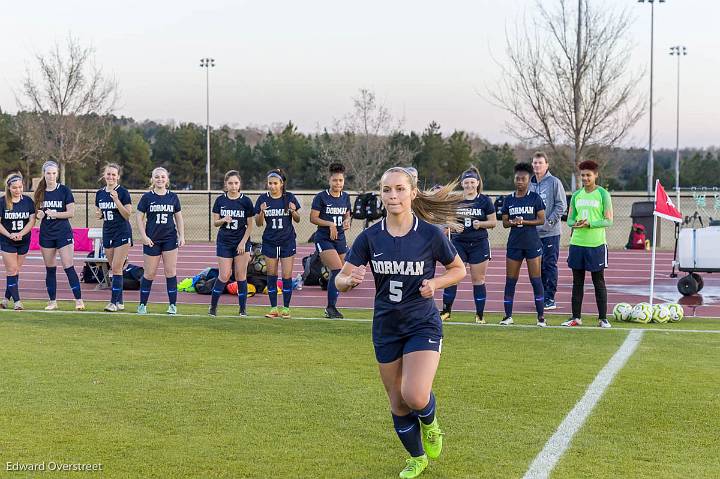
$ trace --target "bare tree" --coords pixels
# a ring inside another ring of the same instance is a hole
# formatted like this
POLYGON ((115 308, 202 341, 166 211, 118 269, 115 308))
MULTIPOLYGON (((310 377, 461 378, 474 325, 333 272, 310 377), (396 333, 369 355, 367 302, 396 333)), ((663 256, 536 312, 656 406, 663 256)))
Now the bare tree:
POLYGON ((94 63, 94 49, 82 46, 70 35, 64 45, 57 44, 46 54, 37 54, 35 58, 39 71, 39 81, 28 71, 22 86, 22 94, 17 100, 19 107, 25 113, 17 116, 28 159, 37 161, 54 160, 60 165, 61 181, 65 181, 66 168, 71 165, 80 165, 103 149, 110 135, 112 116, 117 100, 117 85, 113 80, 107 79, 94 63))
POLYGON ((538 12, 531 23, 521 22, 513 34, 506 34, 507 63, 501 65, 503 77, 497 91, 491 93, 498 104, 512 116, 506 127, 511 134, 522 141, 543 143, 550 146, 556 156, 562 158, 563 145, 572 145, 573 165, 572 185, 574 190, 577 167, 589 147, 610 147, 621 141, 641 117, 644 111, 642 98, 635 94, 635 88, 643 74, 632 72, 629 65, 631 44, 627 36, 631 21, 627 11, 613 12, 599 2, 593 8, 588 0, 578 0, 577 9, 572 8, 569 0, 556 0, 555 6, 548 9, 548 2, 537 1, 538 12))
MULTIPOLYGON (((407 148, 393 144, 391 140, 393 135, 401 130, 402 121, 395 119, 386 107, 378 103, 374 92, 367 89, 360 89, 357 97, 353 98, 353 111, 340 120, 335 120, 331 133, 325 135, 326 141, 320 141, 320 153, 319 164, 324 167, 335 161, 345 164, 354 187, 360 191, 367 191, 375 188, 380 177, 386 168, 393 164, 409 165, 413 155, 407 148)), ((326 174, 326 168, 320 168, 319 173, 323 178, 326 174)))

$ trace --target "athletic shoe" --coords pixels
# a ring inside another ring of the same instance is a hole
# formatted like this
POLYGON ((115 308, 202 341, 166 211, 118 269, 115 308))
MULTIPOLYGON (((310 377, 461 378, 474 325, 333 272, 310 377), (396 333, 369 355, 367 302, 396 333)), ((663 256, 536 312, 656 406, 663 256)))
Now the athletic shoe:
POLYGON ((486 320, 482 317, 477 314, 475 316, 475 323, 483 325, 486 324, 486 320))
POLYGON ((267 318, 279 318, 281 317, 280 312, 279 312, 277 307, 273 307, 265 316, 267 318))
POLYGON ((21 301, 18 301, 14 303, 14 308, 12 308, 16 311, 19 311, 24 310, 24 307, 21 301))
POLYGON ((208 311, 208 315, 211 316, 216 317, 217 315, 217 307, 214 307, 210 306, 208 311))
POLYGON ((557 308, 557 306, 554 300, 548 299, 550 300, 546 300, 544 304, 544 309, 547 310, 553 310, 557 308))
POLYGON ((3 298, 1 302, 0 300, 0 308, 3 309, 8 309, 9 301, 7 298, 3 298))
POLYGON ((142 315, 147 314, 147 307, 145 304, 139 303, 137 309, 137 314, 141 314, 142 315))
POLYGON ((451 311, 446 305, 440 313, 440 317, 442 321, 446 321, 450 319, 451 315, 451 311))
POLYGON ((402 479, 411 479, 419 477, 428 465, 428 460, 427 455, 423 454, 422 456, 416 457, 412 457, 406 460, 406 467, 400 472, 399 477, 402 479))
POLYGON ((547 327, 547 324, 544 318, 538 318, 537 325, 539 327, 547 327))
POLYGON ((50 311, 57 310, 58 308, 58 306, 57 301, 53 300, 49 301, 46 307, 44 308, 46 311, 50 311))
POLYGON ((607 319, 600 319, 599 322, 598 326, 602 328, 610 328, 612 327, 610 323, 609 323, 607 319))
POLYGON ((290 308, 288 307, 283 307, 281 311, 281 317, 284 319, 290 319, 291 317, 290 308))
POLYGON ((177 314, 177 308, 176 304, 169 304, 167 309, 166 313, 170 315, 174 315, 177 314))
POLYGON ((79 299, 75 300, 75 309, 78 311, 83 311, 86 309, 84 303, 82 299, 79 299))
POLYGON ((248 315, 245 309, 241 308, 239 310, 239 316, 242 317, 247 317, 248 315))
POLYGON ((113 303, 109 303, 105 306, 104 311, 109 312, 117 312, 118 310, 118 308, 116 304, 113 303))
POLYGON ((442 450, 444 434, 439 427, 436 416, 431 424, 427 425, 420 421, 422 436, 422 443, 427 456, 431 459, 437 459, 440 455, 442 450))
POLYGON ((566 321, 561 324, 563 326, 569 327, 582 326, 582 320, 579 318, 571 318, 570 320, 566 321))
POLYGON ((340 319, 344 318, 344 317, 335 306, 327 306, 324 314, 326 318, 335 319, 340 319))
POLYGON ((501 325, 510 325, 514 324, 512 317, 505 317, 498 323, 501 325))
POLYGON ((124 311, 125 309, 125 305, 122 303, 116 303, 117 310, 120 311, 124 311))

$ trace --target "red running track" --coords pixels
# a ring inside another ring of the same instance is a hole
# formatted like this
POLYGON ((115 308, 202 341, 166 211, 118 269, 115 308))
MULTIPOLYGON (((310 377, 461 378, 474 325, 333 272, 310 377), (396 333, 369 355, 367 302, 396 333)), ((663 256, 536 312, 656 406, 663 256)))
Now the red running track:
MULTIPOLYGON (((648 300, 651 256, 647 251, 612 251, 610 255, 610 266, 605 275, 608 288, 608 302, 611 307, 618 302, 636 303, 648 300)), ((669 278, 672 258, 672 252, 657 252, 655 302, 680 302, 685 306, 686 314, 709 317, 720 317, 720 276, 716 279, 711 275, 704 275, 705 286, 701 294, 685 299, 678 292, 676 286, 677 279, 669 278)), ((205 267, 216 265, 215 244, 191 244, 181 249, 177 270, 179 280, 196 274, 205 267)), ((26 299, 48 299, 44 281, 44 267, 38 252, 31 251, 21 272, 20 280, 21 296, 26 299)), ((501 312, 505 277, 505 250, 495 249, 487 274, 488 296, 486 311, 501 312)), ((572 275, 566 264, 567 250, 560 253, 558 288, 556 298, 557 308, 553 313, 570 314, 572 275)), ((374 292, 372 276, 368 275, 365 282, 351 291, 340 295, 338 307, 372 308, 374 292)), ((532 290, 524 266, 515 296, 515 312, 534 313, 532 290)), ((326 294, 319 287, 307 287, 293 293, 292 306, 323 307, 326 303, 326 294)), ((469 276, 459 285, 454 311, 473 311, 472 288, 469 276)), ((167 299, 162 265, 155 281, 150 301, 154 303, 165 303, 167 299)), ((110 290, 96 290, 96 285, 82 283, 83 299, 109 301, 110 290)), ((584 314, 589 317, 596 313, 592 283, 588 274, 586 281, 586 294, 584 304, 584 314)), ((208 304, 209 296, 185 293, 180 293, 178 304, 208 304)), ((63 272, 58 271, 58 299, 72 299, 72 295, 63 272)), ((312 252, 312 245, 301 245, 295 258, 294 275, 302 271, 301 258, 312 252)), ((142 247, 137 245, 130 250, 130 262, 142 266, 142 247)), ((249 300, 249 305, 268 305, 268 300, 266 295, 257 295, 249 300)), ((127 301, 138 301, 138 291, 129 291, 124 293, 127 301)), ((236 298, 225 294, 221 300, 221 304, 236 304, 236 298)), ((436 293, 436 302, 441 305, 442 290, 436 293)), ((76 269, 80 272, 83 263, 76 261, 76 269)), ((4 267, 0 284, 5 285, 4 267)))

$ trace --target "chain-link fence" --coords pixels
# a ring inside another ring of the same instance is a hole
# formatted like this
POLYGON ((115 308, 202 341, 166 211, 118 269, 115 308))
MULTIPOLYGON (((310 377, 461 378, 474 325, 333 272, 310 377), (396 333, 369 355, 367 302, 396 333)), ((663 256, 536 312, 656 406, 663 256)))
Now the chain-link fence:
MULTIPOLYGON (((217 229, 212 226, 211 208, 215 198, 222 192, 174 191, 179 195, 185 224, 186 242, 214 242, 217 234, 217 229)), ((648 201, 647 194, 640 193, 616 192, 611 194, 614 208, 614 225, 607 230, 607 240, 611 249, 621 249, 627 243, 633 221, 630 215, 632 206, 634 202, 648 201)), ((75 190, 76 210, 75 217, 71 220, 74 227, 102 227, 102 222, 96 218, 94 204, 95 190, 75 190)), ((300 223, 294 224, 299 244, 306 242, 316 230, 316 226, 310 223, 309 216, 310 208, 315 192, 294 192, 302 207, 300 223)), ((658 225, 660 242, 658 248, 671 250, 674 246, 674 225, 667 220, 659 220, 658 225)), ((682 194, 680 209, 685 215, 692 215, 698 208, 697 199, 691 192, 682 194)), ((505 247, 508 232, 500 224, 489 232, 491 245, 495 247, 505 247)), ((720 200, 716 201, 710 194, 706 202, 706 206, 701 212, 707 226, 709 217, 715 212, 720 220, 720 200)), ((365 221, 355 220, 347 236, 350 243, 362 230, 365 221)), ((132 203, 136 206, 145 191, 131 191, 132 203)), ((255 228, 252 237, 253 241, 260 242, 263 228, 255 228)), ((567 246, 569 239, 569 228, 563 228, 562 245, 567 246)), ((254 202, 263 191, 245 192, 254 202)), ((133 217, 132 222, 135 240, 140 239, 133 217)), ((507 192, 486 192, 493 198, 507 192)), ((356 192, 349 192, 353 201, 356 196, 356 192)))

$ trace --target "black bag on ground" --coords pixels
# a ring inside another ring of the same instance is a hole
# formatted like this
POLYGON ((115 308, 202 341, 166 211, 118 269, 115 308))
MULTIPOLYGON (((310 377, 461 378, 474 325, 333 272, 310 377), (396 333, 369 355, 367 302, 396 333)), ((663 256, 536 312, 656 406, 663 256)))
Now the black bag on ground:
POLYGON ((366 219, 366 198, 367 198, 366 194, 359 194, 356 198, 353 205, 352 216, 355 219, 366 219))
POLYGON ((501 211, 504 204, 505 196, 503 195, 498 195, 494 202, 494 206, 497 220, 502 220, 502 215, 501 211))
MULTIPOLYGON (((82 277, 82 281, 86 283, 96 283, 105 281, 105 274, 102 267, 100 263, 86 262, 83 267, 81 275, 82 277)), ((94 251, 87 254, 87 258, 95 258, 94 251)))
POLYGON ((373 193, 366 193, 365 206, 366 213, 365 218, 369 221, 375 221, 385 216, 386 212, 381 200, 379 196, 373 193))
POLYGON ((310 255, 302 258, 303 272, 302 274, 303 284, 310 286, 319 286, 322 273, 322 264, 319 253, 316 251, 310 255))
POLYGON ((142 277, 144 273, 144 268, 133 264, 128 264, 123 271, 123 290, 139 290, 142 277))
POLYGON ((257 294, 262 294, 267 285, 267 276, 259 274, 252 274, 248 273, 247 279, 248 285, 253 285, 255 288, 257 294))
POLYGON ((213 287, 217 277, 210 278, 202 278, 197 281, 195 285, 195 291, 199 294, 208 295, 212 294, 213 287))

